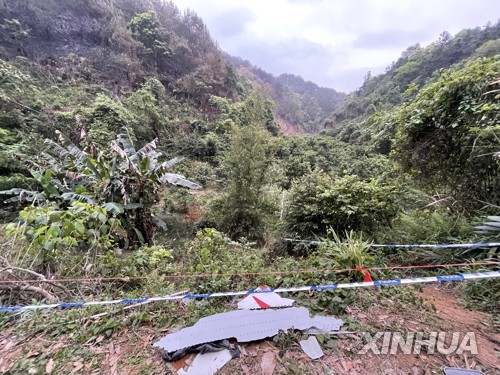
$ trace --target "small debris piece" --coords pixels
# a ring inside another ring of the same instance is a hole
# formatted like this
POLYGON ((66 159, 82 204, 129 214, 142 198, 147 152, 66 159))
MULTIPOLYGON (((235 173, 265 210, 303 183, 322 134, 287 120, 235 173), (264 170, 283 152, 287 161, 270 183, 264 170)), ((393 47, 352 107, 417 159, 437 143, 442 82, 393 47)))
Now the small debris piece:
POLYGON ((225 350, 214 352, 210 352, 202 354, 197 355, 192 363, 189 367, 187 371, 182 369, 178 371, 178 375, 211 375, 220 369, 228 362, 232 359, 231 354, 229 350, 225 349, 225 350))
POLYGON ((292 306, 295 301, 291 299, 283 298, 275 292, 264 292, 267 290, 271 290, 268 286, 263 285, 256 289, 255 288, 255 292, 249 295, 238 303, 238 309, 250 310, 253 309, 263 309, 275 307, 288 307, 292 306))
POLYGON ((193 354, 186 354, 185 356, 180 359, 176 361, 172 361, 167 363, 167 366, 173 374, 177 374, 179 370, 180 370, 186 366, 191 364, 193 359, 193 354))
POLYGON ((336 319, 332 317, 324 316, 316 316, 314 319, 314 323, 312 327, 307 330, 308 331, 314 330, 315 328, 321 333, 329 333, 333 331, 339 331, 341 325, 343 325, 343 321, 336 319))
POLYGON ((324 354, 316 338, 317 337, 312 336, 307 339, 308 340, 303 340, 299 342, 300 345, 303 351, 312 359, 316 359, 321 358, 324 354))
POLYGON ((445 375, 484 375, 484 373, 476 370, 465 369, 457 368, 445 367, 443 371, 444 371, 445 375))
POLYGON ((306 330, 312 327, 320 328, 326 331, 337 331, 344 321, 331 317, 317 317, 311 318, 307 309, 303 307, 293 307, 275 310, 270 309, 260 310, 237 310, 213 315, 200 319, 195 325, 167 335, 152 346, 163 349, 167 354, 181 349, 193 347, 202 344, 231 338, 235 338, 240 343, 254 341, 274 336, 281 330, 285 332, 289 329, 306 330))

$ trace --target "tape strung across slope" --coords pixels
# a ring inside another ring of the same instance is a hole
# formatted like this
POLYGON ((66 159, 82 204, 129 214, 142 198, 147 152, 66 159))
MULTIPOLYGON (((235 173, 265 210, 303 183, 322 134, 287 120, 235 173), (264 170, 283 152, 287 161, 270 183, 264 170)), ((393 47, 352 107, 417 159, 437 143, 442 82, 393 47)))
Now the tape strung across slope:
POLYGON ((456 281, 485 279, 500 278, 500 271, 484 272, 426 277, 388 280, 381 280, 370 282, 363 282, 309 286, 294 287, 259 290, 221 292, 200 294, 192 294, 177 296, 170 296, 148 297, 132 299, 124 299, 101 301, 79 302, 38 305, 16 306, 0 306, 0 312, 10 312, 43 309, 64 308, 69 308, 89 306, 119 304, 128 304, 137 303, 189 299, 198 299, 231 296, 240 296, 252 294, 266 293, 273 292, 278 293, 308 291, 317 291, 378 286, 387 286, 437 282, 456 281))
MULTIPOLYGON (((370 244, 370 247, 379 248, 470 248, 493 247, 500 247, 500 243, 494 242, 490 243, 472 243, 450 244, 370 244)), ((281 240, 289 242, 301 243, 312 244, 320 244, 326 242, 315 240, 306 240, 287 238, 281 238, 281 240)))

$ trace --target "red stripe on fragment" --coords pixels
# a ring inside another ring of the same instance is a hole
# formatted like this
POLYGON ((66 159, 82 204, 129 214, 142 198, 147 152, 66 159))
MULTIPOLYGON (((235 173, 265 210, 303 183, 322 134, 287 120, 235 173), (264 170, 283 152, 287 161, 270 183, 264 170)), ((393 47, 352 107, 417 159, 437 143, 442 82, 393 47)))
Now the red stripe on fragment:
POLYGON ((259 307, 264 309, 272 307, 258 298, 254 296, 252 296, 255 301, 259 306, 259 307))

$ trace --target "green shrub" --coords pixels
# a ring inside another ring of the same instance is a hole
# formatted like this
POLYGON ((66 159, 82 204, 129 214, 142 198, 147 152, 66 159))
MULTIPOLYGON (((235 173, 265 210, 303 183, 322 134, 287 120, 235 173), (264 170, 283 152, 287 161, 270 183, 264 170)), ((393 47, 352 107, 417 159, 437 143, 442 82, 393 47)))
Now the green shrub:
POLYGON ((489 280, 469 281, 463 284, 462 289, 463 295, 469 308, 485 311, 490 313, 494 312, 497 316, 500 315, 500 280, 496 279, 489 280))
POLYGON ((189 248, 184 260, 186 272, 192 273, 217 274, 234 274, 234 276, 221 276, 198 278, 194 278, 189 281, 189 285, 193 288, 198 291, 210 292, 252 288, 257 287, 261 283, 270 282, 273 278, 254 276, 238 276, 239 273, 248 272, 260 272, 266 270, 264 259, 264 253, 251 248, 247 245, 238 243, 232 241, 222 233, 212 228, 205 228, 197 233, 196 238, 189 244, 189 248))
POLYGON ((176 269, 173 265, 173 258, 172 251, 162 246, 143 246, 137 251, 129 253, 123 253, 110 250, 100 257, 97 273, 101 276, 123 277, 132 276, 157 275, 162 275, 175 273, 176 269))
POLYGON ((486 201, 498 206, 500 199, 498 188, 500 170, 494 155, 498 148, 498 136, 499 132, 498 117, 500 106, 498 99, 500 58, 496 56, 491 58, 478 58, 439 72, 439 77, 422 88, 411 102, 403 105, 388 120, 398 128, 395 146, 395 153, 403 169, 430 188, 446 188, 465 208, 481 208, 486 201))
MULTIPOLYGON (((84 255, 94 260, 98 252, 111 248, 114 241, 114 232, 120 229, 120 222, 114 218, 108 218, 106 210, 98 206, 80 202, 74 202, 66 209, 61 209, 54 205, 26 207, 19 215, 21 223, 11 223, 6 226, 7 235, 12 236, 21 241, 23 251, 32 254, 35 269, 45 273, 59 273, 64 266, 64 260, 71 255, 84 255)), ((70 263, 67 267, 72 267, 75 265, 70 263)))
POLYGON ((290 200, 284 218, 286 231, 291 235, 298 236, 305 238, 317 234, 324 233, 331 227, 335 232, 340 233, 351 230, 360 230, 370 234, 383 225, 387 226, 398 211, 396 202, 398 189, 395 185, 382 184, 373 179, 368 182, 362 181, 358 176, 347 176, 340 178, 333 178, 326 174, 317 171, 299 180, 292 186, 290 200))

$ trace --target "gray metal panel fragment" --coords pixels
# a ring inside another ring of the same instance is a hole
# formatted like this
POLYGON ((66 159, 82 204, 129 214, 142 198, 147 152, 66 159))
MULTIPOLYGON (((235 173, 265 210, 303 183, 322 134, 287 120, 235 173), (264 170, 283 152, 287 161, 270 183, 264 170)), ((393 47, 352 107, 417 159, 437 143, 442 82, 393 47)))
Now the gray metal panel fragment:
POLYGON ((186 371, 182 369, 178 371, 177 375, 211 375, 216 373, 220 369, 228 362, 232 359, 232 357, 228 349, 216 352, 210 352, 202 354, 198 354, 195 358, 193 362, 186 371))
POLYGON ((316 359, 321 358, 324 354, 315 336, 310 336, 307 340, 303 340, 299 342, 300 345, 303 351, 312 359, 316 359))
POLYGON ((338 331, 343 324, 342 320, 331 317, 325 316, 317 316, 312 319, 313 320, 313 324, 311 328, 316 328, 321 331, 325 333, 333 331, 338 331))
POLYGON ((289 329, 305 330, 318 325, 326 330, 338 330, 343 322, 332 317, 322 317, 310 318, 308 309, 301 307, 293 307, 276 310, 238 310, 212 315, 201 319, 193 326, 168 335, 156 342, 153 346, 163 349, 167 352, 171 352, 209 342, 232 338, 242 343, 258 340, 274 336, 281 330, 285 331, 289 329))
POLYGON ((484 375, 484 373, 476 370, 465 369, 457 368, 446 367, 444 370, 445 375, 484 375))

